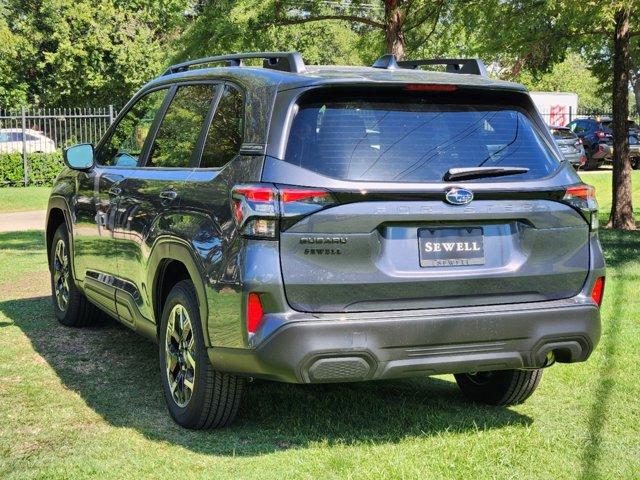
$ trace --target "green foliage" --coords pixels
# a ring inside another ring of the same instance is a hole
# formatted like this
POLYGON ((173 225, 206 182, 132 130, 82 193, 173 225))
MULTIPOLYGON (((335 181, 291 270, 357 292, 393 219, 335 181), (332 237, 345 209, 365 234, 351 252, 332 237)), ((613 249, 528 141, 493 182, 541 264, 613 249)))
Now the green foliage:
MULTIPOLYGON (((27 158, 29 175, 29 184, 36 185, 51 185, 64 166, 61 153, 34 153, 28 154, 27 158)), ((21 153, 12 153, 8 154, 0 154, 0 186, 19 186, 23 185, 24 179, 23 158, 21 153)))
POLYGON ((98 2, 90 0, 5 0, 0 15, 0 102, 3 107, 17 107, 26 103, 76 107, 113 104, 122 105, 146 81, 159 73, 167 58, 167 46, 176 30, 181 27, 188 0, 105 0, 98 2))
POLYGON ((528 70, 524 70, 514 79, 524 84, 530 91, 571 92, 575 92, 578 96, 580 109, 604 112, 609 111, 611 107, 611 94, 609 90, 604 89, 598 78, 592 72, 581 57, 574 53, 570 53, 564 61, 553 66, 548 72, 535 74, 528 70))
POLYGON ((301 52, 307 63, 314 64, 323 64, 339 63, 358 64, 362 61, 358 46, 359 34, 350 27, 348 22, 330 20, 299 25, 281 26, 269 25, 273 4, 269 1, 244 0, 238 1, 223 0, 206 3, 202 12, 185 33, 181 40, 182 49, 175 55, 174 61, 232 52, 251 51, 296 50, 301 52))

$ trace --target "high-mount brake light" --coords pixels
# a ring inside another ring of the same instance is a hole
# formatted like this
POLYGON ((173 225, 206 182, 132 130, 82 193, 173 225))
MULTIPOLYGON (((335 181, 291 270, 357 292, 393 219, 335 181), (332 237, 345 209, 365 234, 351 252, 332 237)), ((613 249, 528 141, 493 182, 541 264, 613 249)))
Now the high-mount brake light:
POLYGON ((336 203, 331 193, 323 189, 316 188, 289 186, 279 186, 263 184, 245 184, 237 185, 232 189, 231 204, 233 216, 242 235, 259 238, 276 238, 278 222, 284 227, 296 222, 299 218, 336 203))
POLYGON ((595 189, 593 186, 585 184, 575 184, 567 187, 563 199, 564 202, 580 210, 588 221, 592 230, 597 230, 599 226, 598 217, 598 204, 595 195, 595 189))
POLYGON ((448 84, 408 84, 403 88, 408 91, 419 91, 442 92, 450 92, 457 91, 458 87, 456 85, 448 84))

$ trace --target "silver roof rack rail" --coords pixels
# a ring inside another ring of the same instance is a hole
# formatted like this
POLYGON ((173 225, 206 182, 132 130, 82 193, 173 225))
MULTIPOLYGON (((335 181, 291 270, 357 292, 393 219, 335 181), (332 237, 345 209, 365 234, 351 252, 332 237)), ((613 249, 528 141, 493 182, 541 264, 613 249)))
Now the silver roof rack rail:
POLYGON ((186 71, 195 66, 213 63, 223 63, 227 66, 243 66, 243 60, 250 59, 263 59, 263 68, 295 73, 301 73, 305 71, 305 64, 299 52, 251 52, 216 56, 202 58, 181 63, 170 66, 163 74, 163 76, 186 71))
POLYGON ((488 76, 485 64, 479 59, 463 59, 459 58, 437 59, 429 59, 409 60, 397 61, 394 55, 389 54, 381 56, 372 66, 375 68, 390 69, 392 70, 398 68, 407 69, 417 69, 423 65, 445 65, 447 73, 457 73, 479 75, 484 76, 488 76))

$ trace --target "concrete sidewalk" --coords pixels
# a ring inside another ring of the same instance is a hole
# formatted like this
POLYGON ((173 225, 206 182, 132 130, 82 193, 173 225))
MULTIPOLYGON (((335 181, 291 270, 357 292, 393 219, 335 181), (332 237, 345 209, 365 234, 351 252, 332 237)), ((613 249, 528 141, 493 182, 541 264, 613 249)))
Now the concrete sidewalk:
POLYGON ((5 232, 31 230, 35 229, 44 231, 46 218, 46 210, 38 210, 36 211, 15 212, 9 213, 0 213, 0 232, 5 232))

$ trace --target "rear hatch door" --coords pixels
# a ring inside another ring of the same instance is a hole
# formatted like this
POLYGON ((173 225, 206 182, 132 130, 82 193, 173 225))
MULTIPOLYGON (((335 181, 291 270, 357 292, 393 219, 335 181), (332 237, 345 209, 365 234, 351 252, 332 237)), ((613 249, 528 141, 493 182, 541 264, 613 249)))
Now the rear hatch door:
POLYGON ((541 120, 521 102, 510 105, 469 100, 469 96, 456 93, 429 95, 358 96, 346 95, 343 99, 333 91, 330 97, 315 96, 299 103, 284 159, 267 158, 263 180, 281 184, 291 184, 325 188, 333 193, 333 204, 292 223, 283 224, 280 236, 281 264, 287 299, 294 309, 312 312, 343 312, 469 306, 541 301, 572 297, 581 290, 589 269, 589 225, 577 211, 562 202, 563 183, 575 181, 575 174, 559 162, 559 155, 541 120), (467 168, 480 166, 528 168, 528 172, 506 177, 451 181, 442 181, 449 168, 467 168))

